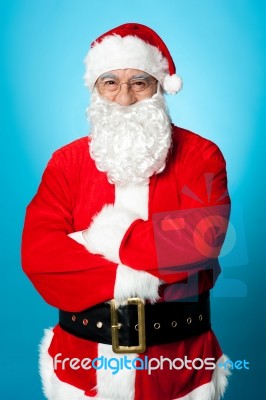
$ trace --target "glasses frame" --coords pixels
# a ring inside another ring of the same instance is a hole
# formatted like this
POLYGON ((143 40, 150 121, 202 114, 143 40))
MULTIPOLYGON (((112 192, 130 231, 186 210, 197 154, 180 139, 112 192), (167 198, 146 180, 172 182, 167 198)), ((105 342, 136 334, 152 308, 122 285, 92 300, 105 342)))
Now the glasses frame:
MULTIPOLYGON (((113 91, 103 90, 101 92, 100 88, 101 84, 103 84, 106 82, 102 81, 96 82, 95 86, 97 87, 98 91, 102 94, 112 94, 116 95, 120 92, 121 88, 121 85, 126 84, 129 88, 130 91, 135 94, 142 93, 143 93, 150 88, 150 86, 154 84, 156 82, 158 82, 157 79, 152 80, 147 82, 148 84, 147 88, 144 89, 140 91, 136 91, 132 90, 132 86, 130 82, 135 80, 136 82, 142 80, 140 79, 134 79, 134 78, 126 82, 120 82, 118 79, 119 85, 117 89, 113 91)), ((106 79, 109 80, 115 80, 114 78, 112 79, 106 79)))

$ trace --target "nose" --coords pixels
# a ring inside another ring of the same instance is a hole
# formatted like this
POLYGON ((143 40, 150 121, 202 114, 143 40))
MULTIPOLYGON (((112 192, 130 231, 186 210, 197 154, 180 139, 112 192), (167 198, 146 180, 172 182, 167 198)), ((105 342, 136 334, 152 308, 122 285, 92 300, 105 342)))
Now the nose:
POLYGON ((114 99, 115 102, 122 106, 127 106, 135 103, 137 100, 134 94, 130 89, 129 85, 122 83, 121 82, 119 92, 117 93, 114 99))

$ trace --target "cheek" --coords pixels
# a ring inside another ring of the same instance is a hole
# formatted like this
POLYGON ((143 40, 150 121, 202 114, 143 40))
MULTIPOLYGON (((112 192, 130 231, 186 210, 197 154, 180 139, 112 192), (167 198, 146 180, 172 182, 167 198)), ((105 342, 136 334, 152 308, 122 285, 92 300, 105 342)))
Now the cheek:
POLYGON ((157 87, 155 91, 152 87, 147 93, 142 94, 138 94, 137 96, 137 100, 139 101, 144 99, 151 98, 157 91, 157 87))
POLYGON ((105 94, 107 93, 103 94, 100 93, 100 95, 101 97, 106 99, 109 100, 113 101, 114 95, 111 94, 113 93, 105 94))

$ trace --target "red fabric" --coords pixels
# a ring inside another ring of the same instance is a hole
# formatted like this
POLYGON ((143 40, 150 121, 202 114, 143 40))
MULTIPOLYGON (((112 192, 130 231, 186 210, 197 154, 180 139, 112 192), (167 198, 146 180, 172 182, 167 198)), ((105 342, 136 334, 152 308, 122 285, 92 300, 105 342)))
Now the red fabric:
POLYGON ((97 344, 80 338, 75 337, 62 330, 58 324, 54 329, 54 336, 48 352, 53 358, 58 355, 54 362, 56 375, 61 381, 72 384, 74 386, 84 391, 87 396, 93 397, 97 395, 97 392, 95 388, 97 383, 95 371, 93 368, 89 369, 80 368, 75 370, 71 368, 69 361, 76 358, 83 360, 89 358, 92 360, 98 357, 97 344), (68 360, 63 364, 62 361, 66 359, 68 360))
MULTIPOLYGON (((69 311, 79 311, 98 303, 113 298, 114 287, 117 265, 108 261, 99 255, 90 254, 84 247, 68 237, 69 233, 86 229, 94 215, 107 203, 114 203, 114 186, 108 183, 105 174, 98 171, 89 155, 88 138, 82 138, 55 152, 45 171, 38 191, 27 209, 22 244, 22 267, 42 297, 52 306, 69 311)), ((174 127, 173 132, 174 141, 165 172, 151 178, 149 193, 149 221, 137 220, 131 225, 125 235, 120 248, 120 255, 122 263, 135 269, 147 271, 167 282, 161 289, 162 299, 187 296, 190 276, 198 276, 200 293, 211 288, 220 270, 218 262, 212 258, 213 271, 202 267, 202 262, 208 261, 208 257, 194 258, 182 268, 170 269, 167 274, 159 265, 153 228, 153 217, 158 213, 200 208, 230 203, 227 190, 225 162, 217 146, 205 139, 188 131, 174 127), (211 175, 212 181, 205 185, 211 175)), ((212 371, 182 370, 178 372, 165 369, 148 375, 146 371, 137 371, 135 400, 146 398, 170 400, 186 394, 201 384, 210 381, 212 371)), ((213 357, 217 359, 223 354, 211 330, 194 340, 189 339, 169 345, 150 347, 145 354, 152 358, 162 355, 172 358, 188 355, 192 358, 201 357, 213 357)), ((82 340, 64 332, 58 325, 54 330, 54 337, 48 353, 53 357, 58 353, 63 353, 64 357, 93 358, 97 352, 97 344, 82 340)), ((80 369, 71 374, 67 371, 56 371, 60 379, 82 389, 90 396, 95 395, 95 371, 90 370, 85 373, 80 369)), ((184 253, 188 262, 192 253, 190 242, 186 247, 186 231, 180 231, 180 248, 184 253)), ((210 233, 212 243, 216 238, 215 233, 210 233)))
POLYGON ((22 241, 22 264, 24 270, 45 300, 53 306, 64 310, 78 311, 113 297, 113 290, 117 266, 98 255, 91 254, 82 246, 67 236, 70 232, 86 229, 91 221, 92 216, 102 208, 103 204, 114 201, 114 187, 108 184, 105 175, 98 172, 89 156, 87 138, 83 138, 61 149, 54 154, 45 171, 38 191, 27 209, 22 241))
MULTIPOLYGON (((229 219, 230 201, 227 189, 227 178, 224 158, 215 144, 185 130, 175 129, 174 142, 172 151, 168 161, 167 167, 163 173, 152 177, 150 185, 149 206, 149 218, 146 222, 140 219, 133 222, 127 231, 120 246, 120 259, 122 263, 135 269, 147 271, 168 283, 179 282, 187 282, 191 276, 198 275, 199 292, 206 291, 212 287, 220 271, 217 257, 222 244, 220 239, 220 245, 215 247, 217 254, 206 254, 206 252, 195 251, 195 245, 190 231, 195 230, 194 221, 206 217, 208 221, 213 213, 221 219, 223 223, 216 223, 216 229, 207 230, 211 251, 219 238, 226 230, 225 221, 229 219), (156 220, 158 213, 163 214, 162 218, 173 219, 177 213, 182 215, 187 229, 176 230, 168 235, 164 234, 166 246, 161 246, 155 239, 155 233, 159 231, 156 226, 156 220), (192 210, 186 215, 184 210, 192 210), (165 259, 169 253, 170 259, 165 259), (177 255, 171 260, 173 254, 177 255), (171 265, 177 267, 172 269, 171 265)), ((196 293, 187 293, 188 296, 196 293)))
MULTIPOLYGON (((149 373, 147 369, 140 369, 136 371, 135 390, 135 395, 134 400, 152 399, 153 400, 172 400, 186 395, 199 386, 211 381, 213 370, 204 368, 197 370, 194 368, 190 369, 185 367, 176 370, 169 362, 165 361, 162 369, 158 368, 153 370, 149 373)), ((193 361, 197 358, 204 360, 210 358, 216 361, 221 357, 222 353, 218 342, 212 330, 201 335, 174 343, 148 347, 145 353, 139 355, 138 358, 150 360, 152 366, 156 366, 156 361, 152 362, 152 358, 160 360, 160 357, 169 359, 176 362, 172 364, 178 368, 185 359, 193 361)), ((59 358, 60 360, 77 358, 81 360, 88 357, 92 360, 98 356, 96 343, 77 338, 65 332, 57 325, 54 329, 54 336, 48 353, 54 358, 58 353, 62 353, 59 358)), ((60 380, 83 390, 85 395, 92 397, 96 395, 95 384, 96 386, 96 372, 93 368, 86 370, 81 368, 73 371, 70 367, 68 360, 64 365, 64 370, 62 364, 58 363, 56 373, 60 380)), ((137 368, 141 365, 137 363, 137 368)), ((191 368, 191 363, 187 365, 191 368)), ((113 379, 117 378, 116 374, 113 379)))
MULTIPOLYGON (((147 370, 137 371, 135 385, 135 400, 151 399, 154 400, 172 400, 186 395, 198 387, 211 381, 213 370, 204 368, 197 370, 191 367, 190 363, 187 364, 188 368, 184 367, 176 370, 175 367, 171 367, 171 363, 164 361, 162 369, 155 369, 149 374, 147 370)), ((176 360, 174 364, 178 369, 183 364, 179 359, 184 360, 186 356, 188 360, 194 360, 198 358, 205 360, 208 358, 215 358, 216 360, 222 355, 217 340, 212 331, 210 331, 205 334, 178 342, 174 344, 168 344, 150 347, 147 352, 138 356, 143 359, 147 354, 150 360, 154 358, 160 359, 160 357, 171 360, 176 360)), ((158 362, 155 361, 150 364, 155 367, 158 362)))

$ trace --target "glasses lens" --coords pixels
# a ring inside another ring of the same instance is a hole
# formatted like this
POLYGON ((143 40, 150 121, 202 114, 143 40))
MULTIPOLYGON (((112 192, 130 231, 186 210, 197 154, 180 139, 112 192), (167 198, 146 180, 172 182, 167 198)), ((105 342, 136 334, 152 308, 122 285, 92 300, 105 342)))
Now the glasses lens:
POLYGON ((150 86, 150 82, 147 80, 143 79, 139 79, 137 80, 133 80, 129 81, 129 84, 132 91, 136 93, 144 91, 150 86))
POLYGON ((100 91, 105 92, 114 92, 118 90, 119 86, 119 81, 115 80, 107 80, 99 82, 99 85, 100 91))

